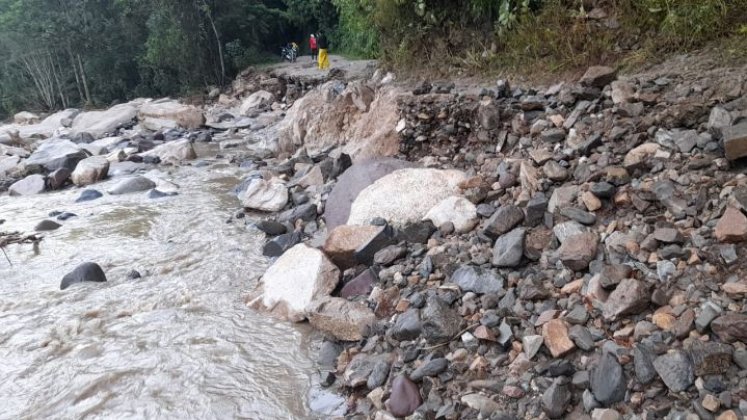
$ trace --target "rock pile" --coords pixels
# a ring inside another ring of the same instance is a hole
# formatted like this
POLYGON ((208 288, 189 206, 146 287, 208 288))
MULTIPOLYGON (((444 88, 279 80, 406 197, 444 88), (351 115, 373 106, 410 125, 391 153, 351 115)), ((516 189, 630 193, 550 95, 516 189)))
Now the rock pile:
MULTIPOLYGON (((364 161, 330 177, 325 169, 340 159, 324 152, 306 156, 302 149, 288 160, 268 160, 269 174, 257 178, 283 178, 291 199, 271 220, 297 242, 315 243, 340 271, 337 287, 328 288, 303 308, 303 316, 339 344, 336 368, 324 375, 326 385, 334 381, 351 396, 351 417, 385 419, 416 414, 417 418, 738 418, 747 412, 747 284, 741 279, 743 243, 747 238, 747 178, 732 172, 734 154, 725 151, 724 141, 740 142, 738 123, 747 106, 738 94, 729 95, 724 105, 711 108, 711 98, 719 93, 695 89, 696 80, 651 74, 621 80, 611 68, 592 68, 577 84, 562 84, 545 89, 510 88, 505 81, 476 95, 453 92, 455 87, 424 85, 399 100, 400 157, 418 164, 421 169, 389 169, 368 178, 361 177, 364 161), (298 183, 310 165, 318 167, 323 176, 312 186, 298 183), (334 192, 345 182, 348 194, 334 192), (332 226, 325 237, 324 223, 332 226)), ((289 262, 289 250, 274 264, 308 267, 307 273, 319 272, 301 259, 289 262)), ((281 281, 264 276, 264 287, 281 281)))

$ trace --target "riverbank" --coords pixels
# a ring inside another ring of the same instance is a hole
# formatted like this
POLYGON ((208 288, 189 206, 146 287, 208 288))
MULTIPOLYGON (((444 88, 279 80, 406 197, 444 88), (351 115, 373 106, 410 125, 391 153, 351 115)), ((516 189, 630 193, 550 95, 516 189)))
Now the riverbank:
MULTIPOLYGON (((244 173, 230 223, 244 223, 268 236, 262 253, 272 259, 267 272, 245 279, 257 288, 244 296, 248 305, 286 320, 307 322, 328 336, 319 353, 320 382, 347 395, 347 417, 384 419, 411 416, 431 418, 739 418, 747 409, 747 321, 742 256, 747 235, 741 156, 747 148, 745 82, 732 76, 744 73, 744 66, 713 68, 705 55, 680 56, 635 75, 619 76, 612 68, 592 67, 580 80, 536 88, 497 83, 422 82, 414 86, 375 69, 350 77, 339 71, 312 77, 249 71, 202 109, 169 102, 126 104, 107 114, 123 115, 111 129, 92 134, 84 113, 51 135, 78 141, 46 140, 39 144, 63 144, 65 153, 21 158, 33 131, 53 124, 21 125, 3 146, 11 180, 32 176, 20 186, 49 184, 53 164, 83 159, 80 150, 106 146, 107 163, 73 179, 100 179, 121 165, 187 164, 195 158, 194 143, 208 141, 219 144, 219 155, 244 173)), ((97 114, 95 129, 106 120, 97 114)))

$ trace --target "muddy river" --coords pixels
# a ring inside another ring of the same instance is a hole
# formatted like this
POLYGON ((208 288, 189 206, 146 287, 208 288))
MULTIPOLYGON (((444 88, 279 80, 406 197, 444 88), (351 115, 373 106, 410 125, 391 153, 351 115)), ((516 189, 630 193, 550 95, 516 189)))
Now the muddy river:
MULTIPOLYGON (((0 196, 0 230, 29 232, 53 210, 76 213, 56 231, 44 234, 39 245, 12 245, 6 248, 8 260, 0 253, 0 419, 77 418, 201 418, 245 418, 252 419, 325 418, 340 409, 341 399, 318 389, 315 378, 314 349, 321 339, 308 328, 276 321, 248 310, 243 299, 269 263, 260 253, 264 235, 246 227, 241 219, 230 222, 240 203, 230 192, 242 175, 237 167, 215 159, 182 168, 160 167, 145 174, 167 189, 178 189, 179 195, 154 200, 141 193, 104 197, 90 202, 74 203, 81 191, 76 188, 24 198, 0 196), (76 285, 60 292, 60 278, 87 260, 100 263, 108 278, 108 283, 76 285), (127 274, 134 269, 143 274, 141 279, 130 279, 127 274)), ((103 192, 121 177, 92 186, 103 192)), ((215 150, 201 150, 200 156, 215 156, 215 150)))

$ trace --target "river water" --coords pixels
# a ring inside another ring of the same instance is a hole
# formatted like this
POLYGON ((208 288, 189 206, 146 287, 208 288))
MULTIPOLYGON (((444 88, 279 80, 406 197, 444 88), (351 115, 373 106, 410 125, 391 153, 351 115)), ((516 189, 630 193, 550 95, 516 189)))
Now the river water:
MULTIPOLYGON (((213 159, 202 166, 158 169, 147 174, 151 179, 161 179, 179 186, 179 196, 150 200, 142 193, 105 197, 85 203, 74 203, 81 190, 75 189, 21 198, 0 196, 0 230, 32 233, 34 226, 52 211, 68 211, 78 215, 44 237, 38 245, 12 245, 6 248, 12 267, 1 253, 0 259, 0 419, 77 418, 201 418, 295 419, 328 417, 319 413, 339 409, 340 399, 321 391, 314 383, 313 349, 320 339, 306 327, 280 322, 250 311, 243 301, 269 262, 261 256, 262 234, 246 228, 241 220, 226 223, 239 208, 239 202, 230 192, 242 175, 235 166, 213 159), (108 283, 77 285, 60 292, 60 278, 87 260, 99 263, 107 274, 108 283), (130 281, 126 274, 134 268, 144 277, 130 281)), ((117 177, 92 187, 102 191, 117 181, 117 177)), ((215 156, 215 149, 201 150, 200 156, 215 156)))

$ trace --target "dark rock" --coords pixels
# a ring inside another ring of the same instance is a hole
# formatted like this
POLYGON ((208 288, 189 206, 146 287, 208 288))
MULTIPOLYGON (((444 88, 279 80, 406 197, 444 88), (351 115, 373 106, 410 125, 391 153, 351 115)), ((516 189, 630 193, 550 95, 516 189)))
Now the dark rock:
POLYGON ((541 364, 536 367, 537 372, 539 375, 552 377, 567 376, 571 376, 575 373, 575 369, 573 365, 570 361, 566 360, 551 360, 547 362, 542 364, 541 364))
POLYGON ((130 280, 140 279, 142 277, 140 273, 136 270, 130 270, 127 275, 127 279, 130 280))
POLYGON ((623 280, 631 277, 632 272, 632 268, 629 266, 621 264, 613 264, 611 265, 605 265, 600 272, 600 283, 604 288, 609 289, 613 288, 623 280))
POLYGON ((71 175, 71 171, 66 168, 61 168, 54 171, 49 174, 46 181, 47 185, 50 190, 56 190, 60 189, 66 185, 69 180, 71 175))
POLYGON ((317 357, 317 361, 322 368, 329 369, 336 369, 337 360, 344 347, 339 343, 327 340, 324 340, 321 346, 317 357))
POLYGON ((570 328, 569 332, 569 336, 576 346, 581 349, 585 351, 590 351, 594 349, 594 341, 592 336, 588 329, 580 325, 575 325, 570 328))
POLYGON ((524 251, 524 242, 526 231, 524 228, 517 228, 510 232, 505 234, 498 238, 493 249, 492 264, 497 267, 515 267, 520 264, 524 251))
POLYGON ((266 243, 263 249, 263 255, 267 257, 279 257, 286 251, 302 241, 302 236, 300 232, 291 232, 276 237, 266 243))
POLYGON ((79 202, 91 201, 99 198, 103 196, 103 194, 97 190, 87 189, 88 190, 83 190, 80 195, 76 200, 76 203, 79 202))
POLYGON ((285 225, 271 220, 263 220, 256 222, 254 226, 259 230, 263 232, 269 236, 277 236, 286 233, 287 230, 285 225))
POLYGON ((394 325, 390 328, 389 333, 392 338, 398 341, 406 341, 415 340, 420 335, 422 330, 419 312, 417 309, 410 309, 399 315, 394 325))
POLYGON ((279 223, 295 225, 296 221, 301 220, 307 222, 317 219, 317 206, 311 202, 285 211, 278 215, 277 220, 279 223))
POLYGON ((723 374, 727 372, 731 365, 733 350, 731 346, 724 344, 712 342, 703 342, 695 339, 687 349, 694 366, 695 376, 718 375, 723 374))
POLYGON ((427 299, 427 306, 422 310, 421 319, 423 319, 422 330, 423 337, 430 343, 439 344, 453 339, 461 330, 463 323, 462 319, 457 312, 450 308, 448 304, 436 296, 432 296, 427 299))
POLYGON ((367 381, 367 389, 372 390, 383 385, 386 381, 389 375, 390 368, 390 364, 384 361, 380 361, 375 364, 367 381))
POLYGON ((425 363, 414 371, 410 376, 413 381, 417 382, 425 377, 429 377, 436 376, 443 372, 448 368, 449 362, 443 358, 431 360, 425 363))
POLYGON ((524 220, 524 212, 516 206, 509 205, 500 207, 491 217, 486 223, 483 229, 483 233, 490 238, 495 239, 504 234, 510 231, 524 220))
POLYGON ((370 265, 374 262, 375 257, 378 251, 392 243, 394 234, 392 229, 385 224, 374 237, 373 237, 364 244, 360 245, 355 251, 354 256, 355 260, 363 264, 370 265))
POLYGON ((571 394, 566 384, 561 384, 561 380, 557 380, 542 394, 542 408, 549 418, 554 419, 563 417, 571 401, 571 394))
POLYGON ((567 207, 560 210, 560 214, 578 222, 585 225, 594 225, 596 222, 596 215, 576 208, 567 207))
POLYGON ((336 227, 347 223, 352 203, 361 191, 382 177, 396 170, 415 166, 411 163, 397 159, 386 158, 371 160, 353 165, 340 176, 337 183, 331 192, 326 203, 324 217, 329 231, 336 227))
POLYGON ((548 200, 545 195, 540 193, 535 195, 527 204, 526 209, 525 221, 528 226, 533 227, 538 225, 543 222, 548 205, 548 200))
POLYGON ((49 220, 43 220, 43 221, 39 223, 35 226, 34 230, 38 232, 48 231, 52 231, 57 229, 62 226, 61 225, 53 221, 49 220))
POLYGON ((615 403, 623 401, 625 397, 626 387, 626 380, 622 366, 619 363, 616 356, 609 352, 605 351, 596 367, 593 369, 591 377, 591 386, 592 392, 596 400, 604 406, 609 406, 615 403))
POLYGON ((643 384, 647 384, 654 380, 656 376, 656 371, 653 362, 655 357, 652 350, 647 344, 639 343, 634 349, 634 364, 636 377, 639 383, 643 384))
POLYGON ((391 395, 387 403, 388 408, 392 415, 399 417, 406 417, 412 414, 423 402, 418 389, 417 385, 405 376, 401 375, 393 379, 391 386, 391 395))
POLYGON ((390 265, 399 259, 405 256, 407 252, 407 248, 397 245, 391 245, 382 249, 375 253, 373 260, 375 264, 386 266, 390 265))
POLYGON ((456 270, 450 277, 450 282, 458 285, 462 291, 469 292, 474 292, 479 294, 498 293, 503 291, 504 280, 499 274, 492 270, 488 270, 469 265, 463 265, 456 270))
POLYGON ((85 282, 106 282, 107 280, 103 271, 98 264, 89 262, 80 265, 71 272, 64 276, 60 285, 60 289, 63 290, 74 284, 85 282))
POLYGON ((61 168, 65 168, 69 171, 72 172, 80 161, 88 157, 87 153, 69 140, 59 139, 51 139, 42 143, 25 162, 26 166, 37 165, 43 166, 46 171, 51 172, 61 168))
POLYGON ((592 87, 603 88, 617 79, 617 71, 611 67, 601 66, 591 66, 586 72, 579 81, 582 85, 592 87))
POLYGON ((601 182, 592 184, 591 188, 591 192, 596 196, 603 199, 609 199, 613 197, 616 191, 616 187, 608 182, 601 182))
POLYGON ((73 217, 77 217, 77 215, 73 213, 67 212, 63 212, 57 216, 57 220, 64 221, 65 221, 73 217))
POLYGON ((174 191, 175 192, 164 192, 157 189, 152 189, 148 191, 147 196, 150 199, 157 199, 175 196, 179 194, 178 193, 174 191))
POLYGON ((688 355, 684 351, 678 350, 671 350, 670 352, 656 358, 653 363, 655 369, 667 387, 673 392, 681 392, 687 390, 694 382, 695 378, 694 371, 694 367, 688 355))
POLYGON ((431 236, 437 229, 430 220, 427 220, 411 224, 410 224, 401 229, 396 230, 395 240, 400 241, 405 241, 411 243, 426 243, 431 236))

